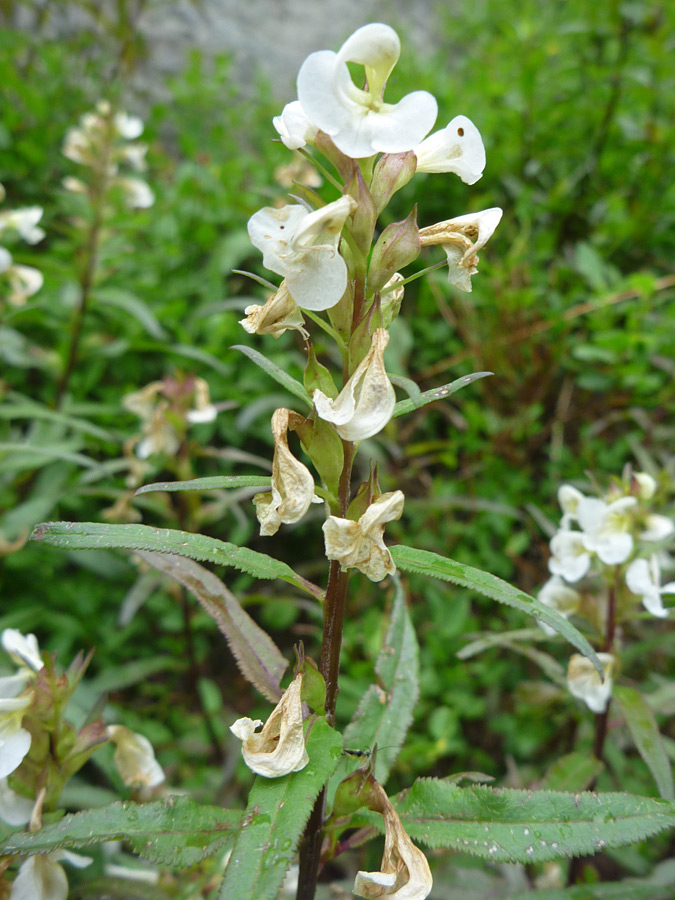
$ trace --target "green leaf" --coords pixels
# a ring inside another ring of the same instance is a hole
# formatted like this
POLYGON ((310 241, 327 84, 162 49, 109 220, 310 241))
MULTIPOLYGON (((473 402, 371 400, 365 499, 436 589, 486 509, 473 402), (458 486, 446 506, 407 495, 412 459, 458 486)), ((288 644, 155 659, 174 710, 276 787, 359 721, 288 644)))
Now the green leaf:
POLYGON ((158 491, 206 491, 245 487, 269 487, 271 476, 214 476, 210 477, 197 478, 184 481, 165 482, 153 483, 144 485, 135 492, 136 496, 147 493, 158 491))
POLYGON ((124 311, 134 318, 140 323, 150 336, 158 340, 166 339, 166 334, 151 308, 141 299, 129 291, 116 287, 110 286, 106 287, 97 287, 94 300, 104 306, 110 306, 124 311))
POLYGON ((663 745, 654 714, 646 701, 638 691, 632 688, 623 686, 614 686, 613 695, 619 704, 636 747, 653 776, 661 796, 672 801, 674 795, 672 769, 663 745))
POLYGON ((342 738, 321 718, 315 721, 307 736, 308 765, 300 771, 277 779, 267 779, 257 775, 250 793, 246 813, 238 833, 219 894, 219 900, 275 900, 286 872, 292 860, 309 815, 322 788, 336 767, 341 756, 342 738))
POLYGON ((170 796, 161 801, 142 804, 131 802, 116 802, 109 806, 67 815, 54 824, 48 825, 34 833, 15 831, 0 841, 0 855, 47 853, 60 848, 79 849, 104 841, 123 840, 140 856, 158 865, 187 868, 222 849, 240 827, 242 812, 238 810, 227 810, 213 806, 202 806, 185 796, 170 796))
POLYGON ((323 597, 322 590, 293 571, 288 565, 267 555, 207 536, 170 529, 163 529, 142 525, 114 525, 91 523, 56 522, 39 524, 34 530, 31 538, 59 548, 78 549, 117 548, 136 551, 143 550, 167 553, 236 568, 260 579, 281 579, 319 598, 323 597))
POLYGON ((393 417, 397 417, 410 412, 416 409, 433 402, 444 399, 455 393, 462 388, 478 380, 493 374, 494 373, 486 371, 471 374, 460 378, 448 384, 421 393, 418 400, 409 399, 397 402, 394 408, 393 417))
POLYGON ((205 611, 213 618, 226 639, 241 672, 266 698, 275 703, 280 699, 282 693, 278 683, 289 664, 265 630, 261 629, 240 605, 237 599, 217 577, 196 562, 173 555, 141 551, 139 555, 153 567, 173 578, 187 588, 197 599, 205 611))
POLYGON ((557 791, 584 791, 604 768, 603 762, 590 755, 578 752, 573 752, 559 758, 550 766, 541 783, 541 789, 545 789, 557 791))
POLYGON ((0 406, 0 419, 17 419, 46 420, 61 424, 65 427, 93 436, 105 441, 115 441, 114 437, 110 432, 103 429, 86 420, 51 409, 36 403, 16 392, 10 392, 7 397, 7 401, 0 406))
POLYGON ((593 649, 587 639, 567 620, 553 609, 491 574, 432 552, 413 548, 401 544, 390 548, 391 553, 396 565, 405 571, 415 572, 458 584, 517 609, 540 620, 551 627, 592 661, 599 673, 602 673, 602 668, 593 649))
POLYGON ((675 864, 673 860, 667 860, 656 867, 652 875, 647 878, 636 879, 632 878, 610 883, 593 883, 558 889, 546 889, 515 894, 509 894, 509 900, 672 900, 674 894, 675 878, 675 864))
MULTIPOLYGON (((405 829, 413 840, 422 842, 434 848, 447 847, 497 862, 541 862, 568 856, 592 854, 606 847, 614 847, 639 841, 661 830, 675 825, 675 806, 672 802, 620 793, 573 793, 495 789, 484 786, 461 787, 434 779, 419 779, 401 798, 393 800, 405 829)), ((366 814, 363 816, 382 831, 381 816, 366 814)))
POLYGON ((375 777, 381 783, 385 783, 391 768, 397 756, 413 717, 413 711, 419 695, 419 651, 414 629, 407 609, 405 592, 399 579, 395 577, 395 591, 389 628, 375 666, 376 673, 379 677, 379 684, 370 686, 362 698, 356 711, 344 734, 344 745, 351 748, 372 748, 376 742, 379 747, 375 763, 375 777))
POLYGON ((243 345, 233 345, 231 349, 239 350, 243 353, 292 394, 302 400, 311 408, 312 406, 312 400, 302 384, 262 354, 253 348, 243 345))
POLYGON ((411 379, 401 375, 388 373, 389 379, 395 386, 399 387, 407 393, 414 408, 418 408, 424 404, 419 386, 411 379))

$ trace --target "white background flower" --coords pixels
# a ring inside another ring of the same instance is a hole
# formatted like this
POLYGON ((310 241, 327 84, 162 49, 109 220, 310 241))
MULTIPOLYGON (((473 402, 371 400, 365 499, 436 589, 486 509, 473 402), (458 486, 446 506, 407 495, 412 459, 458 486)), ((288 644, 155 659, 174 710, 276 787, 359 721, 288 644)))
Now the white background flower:
POLYGON ((668 610, 663 607, 662 594, 675 594, 675 582, 670 582, 662 587, 660 583, 661 577, 659 561, 657 554, 652 554, 649 560, 640 558, 633 561, 626 570, 626 584, 631 592, 641 597, 644 608, 653 615, 662 618, 668 617, 668 610))

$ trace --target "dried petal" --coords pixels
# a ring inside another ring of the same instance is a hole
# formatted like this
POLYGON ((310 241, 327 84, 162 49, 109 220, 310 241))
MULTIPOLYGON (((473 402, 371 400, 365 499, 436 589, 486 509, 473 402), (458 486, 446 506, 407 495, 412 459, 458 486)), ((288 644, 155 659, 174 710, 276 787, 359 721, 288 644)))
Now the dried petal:
POLYGON ((318 415, 335 426, 338 433, 344 440, 361 441, 378 433, 390 421, 395 405, 395 393, 385 369, 383 354, 389 340, 389 335, 385 328, 375 329, 369 352, 356 369, 336 399, 330 399, 320 390, 314 390, 313 399, 318 415))
POLYGON ((267 778, 277 778, 303 769, 309 761, 305 746, 303 726, 301 693, 302 687, 302 674, 299 674, 290 684, 261 730, 256 731, 263 723, 259 720, 244 718, 238 720, 229 728, 242 742, 242 754, 247 765, 254 772, 267 778))
POLYGON ((379 582, 388 574, 394 574, 395 568, 390 552, 384 543, 384 530, 386 523, 401 518, 404 502, 404 494, 401 490, 380 495, 357 521, 331 516, 325 521, 323 527, 327 559, 340 561, 341 569, 356 568, 373 581, 379 582))
POLYGON ((613 656, 608 653, 598 653, 597 655, 603 669, 604 675, 602 680, 591 660, 578 654, 574 654, 570 659, 568 667, 567 684, 570 691, 577 698, 583 700, 593 713, 601 713, 605 711, 611 695, 612 685, 612 673, 615 661, 613 656))
POLYGON ((314 480, 308 468, 293 456, 289 449, 287 435, 290 410, 281 408, 276 410, 272 418, 272 428, 275 446, 272 479, 272 492, 255 495, 253 500, 261 527, 261 535, 266 536, 275 534, 282 523, 291 524, 300 520, 306 513, 314 496, 314 480))
POLYGON ((255 305, 249 306, 245 309, 246 318, 239 322, 248 333, 265 334, 272 334, 274 338, 278 338, 289 329, 299 331, 306 341, 310 334, 304 327, 304 318, 299 308, 289 293, 286 281, 283 281, 278 291, 268 299, 264 306, 255 305))
POLYGON ((107 736, 116 746, 114 757, 114 761, 125 785, 132 787, 141 787, 150 788, 161 784, 165 778, 163 770, 156 759, 152 745, 146 737, 120 725, 110 725, 107 730, 107 736))
POLYGON ((447 257, 449 282, 464 291, 471 292, 471 276, 477 273, 478 252, 487 242, 495 230, 502 216, 502 210, 498 208, 490 208, 479 212, 460 216, 421 229, 419 233, 421 245, 442 245, 447 257))
POLYGON ((380 870, 376 872, 359 871, 356 876, 353 891, 358 896, 375 900, 382 898, 389 900, 425 900, 432 890, 433 882, 428 862, 424 854, 413 843, 403 828, 399 817, 383 790, 380 787, 382 812, 385 828, 385 845, 380 870))

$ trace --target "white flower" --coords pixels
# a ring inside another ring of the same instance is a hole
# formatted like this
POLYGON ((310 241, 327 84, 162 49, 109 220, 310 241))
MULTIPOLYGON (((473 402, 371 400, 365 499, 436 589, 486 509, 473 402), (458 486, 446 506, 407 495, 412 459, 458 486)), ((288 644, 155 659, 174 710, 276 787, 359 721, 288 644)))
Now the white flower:
MULTIPOLYGON (((3 270, 9 279, 11 291, 7 299, 13 305, 18 306, 22 306, 28 298, 35 294, 42 287, 44 280, 42 273, 37 269, 33 267, 18 264, 14 264, 3 270)), ((3 260, 0 257, 0 275, 3 271, 2 264, 3 260)))
POLYGON ((17 231, 23 240, 31 244, 35 244, 44 238, 45 234, 44 230, 36 226, 43 214, 42 207, 34 206, 4 212, 0 213, 0 233, 6 229, 13 229, 17 231))
POLYGON ((457 217, 420 229, 419 235, 422 246, 429 245, 441 245, 446 254, 448 265, 448 281, 464 292, 472 292, 471 276, 477 273, 478 252, 487 242, 494 232, 502 216, 502 210, 498 208, 490 208, 482 211, 457 217))
POLYGON ((383 855, 379 871, 375 872, 358 871, 352 892, 358 896, 375 900, 381 898, 388 900, 425 900, 432 890, 433 882, 428 862, 424 854, 413 843, 403 828, 399 817, 383 790, 378 791, 385 828, 385 842, 383 855))
POLYGON ((187 421, 191 423, 206 423, 214 421, 217 416, 217 408, 211 403, 209 388, 207 382, 201 378, 195 378, 194 393, 194 406, 186 414, 187 421))
POLYGON ((107 736, 116 746, 114 757, 114 761, 125 785, 132 787, 152 788, 162 783, 165 778, 163 770, 156 759, 152 745, 146 737, 120 725, 112 725, 107 728, 107 736))
POLYGON ((612 673, 614 665, 614 657, 608 653, 597 653, 598 658, 603 669, 604 676, 602 679, 591 661, 585 657, 575 653, 570 659, 568 667, 567 684, 570 691, 575 697, 584 701, 591 711, 597 714, 602 713, 606 710, 612 690, 612 673))
POLYGON ((570 485, 560 485, 557 494, 559 504, 563 512, 563 516, 561 522, 561 528, 568 528, 570 522, 576 520, 579 501, 584 499, 584 495, 577 489, 570 485))
POLYGON ((7 778, 0 778, 0 819, 12 826, 18 827, 26 824, 30 821, 33 809, 34 803, 29 799, 19 795, 9 787, 7 778))
POLYGON ((114 125, 119 135, 123 138, 129 140, 133 140, 137 138, 142 134, 144 126, 142 120, 138 117, 127 114, 126 112, 120 111, 115 114, 114 119, 114 125))
POLYGON ((3 648, 17 665, 26 666, 34 672, 39 671, 43 666, 37 639, 34 634, 24 635, 16 629, 7 628, 3 630, 0 641, 3 648))
POLYGON ((114 179, 114 183, 122 189, 128 206, 133 209, 149 208, 154 202, 154 195, 147 183, 137 178, 119 176, 114 179))
POLYGON ((577 518, 583 533, 583 544, 587 550, 596 553, 600 560, 607 565, 615 565, 625 562, 631 554, 634 542, 629 530, 632 523, 628 510, 636 505, 638 499, 629 496, 620 498, 608 504, 597 498, 581 498, 577 506, 577 518))
POLYGON ((646 518, 644 523, 645 527, 639 536, 642 540, 649 541, 660 541, 671 535, 675 529, 675 523, 669 518, 665 516, 656 514, 649 514, 646 518))
POLYGON ((245 308, 246 318, 239 322, 248 333, 267 334, 272 334, 274 338, 278 338, 287 330, 298 330, 305 340, 309 338, 309 333, 304 327, 304 318, 299 308, 289 293, 286 282, 283 281, 277 292, 268 299, 264 306, 252 305, 245 308))
POLYGON ((57 850, 47 854, 38 854, 31 856, 22 863, 17 876, 11 886, 8 900, 67 900, 68 890, 68 883, 66 875, 58 861, 62 860, 79 868, 83 868, 91 863, 93 859, 64 850, 57 850))
POLYGON ((379 433, 391 419, 395 404, 395 392, 385 369, 383 354, 389 340, 389 333, 381 328, 374 331, 370 349, 335 399, 330 399, 319 389, 314 391, 313 399, 318 415, 323 419, 335 425, 337 433, 346 441, 360 441, 379 433))
POLYGON ((33 697, 32 692, 27 693, 22 696, 18 696, 25 688, 28 677, 27 669, 12 676, 0 678, 0 778, 5 778, 17 769, 29 751, 32 739, 30 732, 22 727, 22 721, 25 711, 31 704, 33 697))
MULTIPOLYGON (((568 618, 578 610, 581 598, 579 593, 565 584, 559 576, 553 575, 541 588, 538 595, 539 601, 545 605, 558 611, 563 617, 568 618)), ((550 636, 556 634, 555 629, 543 622, 538 622, 541 628, 550 636)))
POLYGON ((657 484, 656 480, 650 475, 644 472, 633 473, 633 478, 638 486, 638 495, 640 499, 647 500, 651 499, 656 492, 657 484))
POLYGON ((313 140, 316 135, 318 128, 311 123, 300 102, 296 100, 287 104, 282 111, 281 115, 273 118, 273 124, 287 148, 293 150, 297 150, 313 140))
POLYGON ((660 583, 661 577, 659 561, 657 554, 652 554, 649 561, 642 559, 636 559, 628 567, 626 571, 626 584, 631 592, 642 597, 642 603, 649 613, 660 618, 668 617, 668 610, 663 607, 662 594, 675 594, 675 582, 670 582, 662 587, 660 583))
POLYGON ((277 778, 303 769, 309 761, 305 746, 303 727, 301 692, 302 688, 302 676, 300 673, 291 683, 264 725, 261 720, 253 720, 245 717, 236 721, 229 729, 242 741, 242 754, 247 765, 253 772, 268 778, 277 778))
POLYGON ((413 148, 417 161, 417 172, 440 173, 452 172, 457 175, 467 184, 474 184, 482 176, 486 161, 485 149, 479 131, 469 118, 460 115, 452 119, 445 129, 435 132, 413 148))
POLYGON ((590 567, 591 561, 591 556, 584 542, 581 532, 562 529, 555 534, 550 543, 550 548, 552 556, 548 564, 550 572, 554 575, 562 576, 565 580, 571 583, 578 581, 586 575, 590 567))
POLYGON ((293 456, 289 448, 287 434, 291 410, 280 408, 275 411, 272 418, 272 429, 275 445, 271 484, 272 488, 271 492, 257 494, 253 499, 261 528, 260 532, 263 537, 275 534, 282 523, 292 524, 303 518, 312 502, 314 495, 314 480, 308 468, 293 456))
POLYGON ((331 516, 323 524, 326 555, 328 559, 340 561, 341 569, 356 568, 374 582, 382 581, 387 574, 394 574, 395 568, 390 552, 384 543, 384 530, 386 523, 399 519, 402 513, 404 504, 404 495, 401 490, 382 494, 372 503, 357 521, 331 516))
POLYGON ((342 229, 347 218, 356 209, 356 203, 350 196, 346 195, 311 213, 299 204, 287 205, 281 208, 267 207, 260 210, 251 217, 248 223, 248 231, 251 241, 263 254, 263 264, 269 269, 285 278, 288 290, 299 307, 316 311, 331 308, 340 300, 347 286, 347 266, 338 249, 342 229))
POLYGON ((301 67, 297 82, 299 102, 312 123, 330 136, 339 150, 353 158, 367 157, 379 152, 391 153, 406 152, 418 144, 432 127, 437 115, 437 102, 426 90, 413 92, 394 105, 383 103, 384 86, 400 54, 400 42, 396 33, 387 25, 375 23, 361 27, 344 43, 339 52, 321 51, 311 54, 301 67), (353 83, 347 63, 364 65, 367 89, 362 90, 353 83))

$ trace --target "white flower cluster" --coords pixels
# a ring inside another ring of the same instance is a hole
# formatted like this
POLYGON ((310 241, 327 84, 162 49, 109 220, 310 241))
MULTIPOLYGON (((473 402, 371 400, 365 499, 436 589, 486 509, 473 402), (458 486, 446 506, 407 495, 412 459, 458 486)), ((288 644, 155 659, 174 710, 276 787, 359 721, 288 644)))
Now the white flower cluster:
MULTIPOLYGON (((0 246, 0 276, 6 276, 9 286, 8 302, 16 306, 23 305, 28 297, 32 296, 42 287, 43 281, 42 273, 34 267, 16 264, 7 248, 0 246)), ((38 225, 43 213, 42 207, 33 206, 0 212, 0 236, 5 231, 14 231, 25 241, 30 244, 36 244, 44 238, 45 232, 38 225)), ((5 199, 5 188, 0 184, 0 203, 5 199)))
MULTIPOLYGON (((143 133, 143 121, 122 111, 114 112, 109 102, 103 99, 97 103, 96 110, 83 115, 78 126, 68 130, 62 151, 66 157, 77 163, 88 167, 106 182, 106 186, 115 186, 122 189, 128 208, 149 208, 154 202, 154 195, 147 183, 141 179, 120 173, 120 166, 127 166, 137 172, 145 171, 147 146, 135 141, 143 133)), ((87 193, 90 189, 82 180, 68 175, 63 182, 63 187, 74 193, 87 193)))
MULTIPOLYGON (((635 473, 624 483, 616 482, 602 498, 588 497, 571 485, 560 486, 558 497, 562 512, 559 528, 550 542, 551 556, 548 569, 553 574, 539 592, 539 600, 566 617, 581 611, 583 584, 580 591, 571 586, 598 575, 615 583, 612 589, 619 594, 620 608, 633 606, 638 597, 649 613, 662 619, 669 615, 663 603, 663 594, 675 594, 675 581, 661 585, 661 560, 668 558, 658 545, 675 532, 675 522, 670 518, 652 511, 651 502, 656 492, 656 481, 648 473, 635 473), (617 567, 616 576, 607 574, 607 567, 617 567)), ((604 712, 611 692, 611 674, 615 662, 610 653, 600 654, 605 676, 602 680, 591 663, 581 657, 573 657, 568 672, 568 686, 573 694, 586 702, 594 712, 604 712)))

